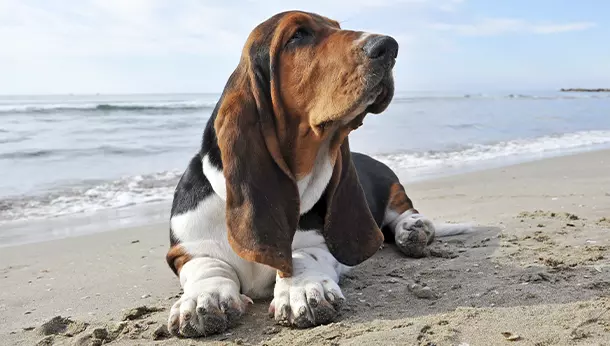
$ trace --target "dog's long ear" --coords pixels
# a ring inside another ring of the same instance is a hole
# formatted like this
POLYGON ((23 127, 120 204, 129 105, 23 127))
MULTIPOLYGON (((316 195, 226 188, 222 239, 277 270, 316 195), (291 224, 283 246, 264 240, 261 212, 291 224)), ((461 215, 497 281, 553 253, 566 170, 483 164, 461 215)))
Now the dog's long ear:
POLYGON ((346 137, 339 148, 332 177, 325 194, 326 200, 326 211, 324 231, 324 236, 330 251, 339 262, 349 266, 354 266, 366 260, 378 251, 384 240, 383 235, 376 223, 367 204, 364 192, 357 176, 357 172, 352 161, 348 138, 346 137))
POLYGON ((227 192, 226 203, 226 219, 229 241, 233 249, 244 259, 268 265, 287 275, 292 274, 292 262, 291 243, 298 224, 299 212, 299 194, 295 178, 289 169, 282 155, 277 132, 282 120, 275 117, 271 94, 271 67, 269 43, 246 46, 239 65, 227 83, 215 122, 215 127, 222 160, 227 192))

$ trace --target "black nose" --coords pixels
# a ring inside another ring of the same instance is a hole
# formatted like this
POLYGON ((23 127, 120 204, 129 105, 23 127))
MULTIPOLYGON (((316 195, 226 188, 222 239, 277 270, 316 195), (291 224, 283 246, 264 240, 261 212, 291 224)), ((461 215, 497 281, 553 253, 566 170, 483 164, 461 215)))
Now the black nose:
POLYGON ((389 36, 375 36, 367 40, 363 47, 366 56, 372 59, 393 59, 397 57, 398 49, 398 45, 397 41, 393 38, 389 36))

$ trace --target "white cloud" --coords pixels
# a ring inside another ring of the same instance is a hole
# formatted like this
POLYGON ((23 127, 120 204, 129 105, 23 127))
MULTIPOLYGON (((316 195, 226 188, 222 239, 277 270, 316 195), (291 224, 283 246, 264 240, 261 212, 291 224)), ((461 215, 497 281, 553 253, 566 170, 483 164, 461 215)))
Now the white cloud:
POLYGON ((449 12, 453 12, 457 10, 465 1, 466 0, 451 0, 442 3, 438 5, 438 9, 442 11, 449 12))
POLYGON ((394 18, 390 23, 407 26, 416 21, 418 13, 432 9, 440 10, 444 6, 454 6, 460 0, 311 0, 307 2, 278 0, 180 0, 91 0, 69 1, 0 0, 0 74, 7 83, 0 85, 0 93, 49 92, 91 92, 116 90, 123 92, 157 89, 178 90, 194 85, 197 78, 199 89, 207 82, 214 91, 221 87, 219 82, 231 69, 231 62, 236 62, 246 39, 253 27, 277 12, 293 9, 301 9, 322 14, 342 22, 345 27, 351 27, 356 20, 355 29, 366 30, 362 25, 379 28, 381 32, 397 35, 401 44, 412 47, 417 40, 409 30, 398 27, 383 31, 385 15, 400 9, 400 22, 394 18), (156 61, 150 65, 150 74, 157 77, 142 76, 147 67, 140 67, 142 61, 156 61), (183 57, 190 57, 190 65, 176 67, 183 57), (196 69, 204 74, 196 77, 184 74, 196 69), (152 84, 147 78, 156 78, 152 84))
MULTIPOLYGON (((4 42, 0 56, 44 55, 67 56, 89 56, 94 55, 107 56, 127 54, 142 55, 175 53, 216 54, 236 51, 236 47, 240 47, 253 27, 274 13, 300 7, 301 2, 293 1, 268 0, 264 1, 246 0, 238 4, 229 2, 186 0, 178 2, 167 0, 84 0, 68 4, 59 2, 37 3, 25 0, 0 0, 0 41, 4 42)), ((379 8, 402 4, 406 6, 449 6, 457 0, 340 0, 336 1, 312 0, 307 3, 307 8, 335 18, 341 21, 371 8, 379 8)))
POLYGON ((556 24, 536 25, 531 28, 533 32, 543 34, 547 34, 567 32, 574 31, 582 31, 596 26, 596 24, 591 22, 578 22, 574 23, 560 24, 556 24))
MULTIPOLYGON (((21 1, 5 0, 0 10, 8 19, 0 17, 0 39, 4 44, 0 56, 46 55, 61 56, 95 56, 142 55, 177 53, 213 53, 243 42, 243 38, 229 26, 231 16, 222 9, 211 6, 202 6, 198 1, 184 1, 180 11, 171 10, 169 2, 136 0, 138 1, 100 0, 74 2, 67 8, 40 8, 21 1), (223 25, 223 19, 227 24, 223 25)), ((240 20, 233 15, 232 20, 240 20)))
POLYGON ((524 33, 543 34, 550 34, 586 30, 595 26, 597 24, 590 22, 578 22, 557 24, 555 23, 531 23, 521 19, 503 18, 486 18, 478 22, 470 24, 459 24, 437 23, 430 24, 429 27, 434 30, 443 31, 465 36, 493 36, 507 34, 520 34, 524 33))
POLYGON ((394 36, 401 45, 397 69, 417 70, 431 57, 441 57, 459 49, 455 35, 482 36, 525 33, 548 34, 589 29, 596 24, 587 22, 559 23, 536 23, 510 18, 491 18, 470 22, 471 14, 465 11, 465 0, 311 0, 307 1, 283 0, 118 0, 43 1, 38 0, 0 0, 0 77, 10 82, 0 84, 0 93, 27 92, 90 92, 105 91, 136 92, 218 90, 236 63, 247 36, 254 26, 277 12, 293 9, 301 9, 326 15, 341 22, 344 27, 366 31, 383 32, 394 36))

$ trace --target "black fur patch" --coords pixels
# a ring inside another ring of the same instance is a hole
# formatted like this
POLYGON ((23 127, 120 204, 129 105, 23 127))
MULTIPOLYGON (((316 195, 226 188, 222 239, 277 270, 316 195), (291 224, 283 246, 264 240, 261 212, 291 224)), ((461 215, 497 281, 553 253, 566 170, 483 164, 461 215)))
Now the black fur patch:
MULTIPOLYGON (((394 183, 398 183, 399 179, 393 171, 386 165, 378 161, 367 155, 355 152, 352 152, 352 160, 357 172, 360 183, 364 191, 369 208, 378 226, 381 227, 384 219, 390 196, 390 188, 394 183)), ((393 235, 384 227, 382 229, 386 241, 393 241, 393 235)))
MULTIPOLYGON (((214 193, 213 189, 209 181, 203 173, 201 156, 197 153, 191 160, 186 170, 179 181, 174 192, 174 197, 171 210, 171 216, 179 215, 195 209, 202 200, 214 193)), ((178 242, 170 227, 170 242, 172 246, 178 242)))

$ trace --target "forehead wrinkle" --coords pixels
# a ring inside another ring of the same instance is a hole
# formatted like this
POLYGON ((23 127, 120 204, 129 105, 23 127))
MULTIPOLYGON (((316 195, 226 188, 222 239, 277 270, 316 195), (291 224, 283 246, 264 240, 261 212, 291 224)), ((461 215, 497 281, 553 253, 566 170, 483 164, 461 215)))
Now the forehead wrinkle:
POLYGON ((284 27, 291 24, 294 25, 303 25, 305 24, 310 26, 314 29, 330 28, 335 29, 340 29, 340 26, 338 22, 334 20, 328 18, 317 14, 305 12, 295 12, 288 15, 280 22, 285 25, 280 25, 277 27, 284 27))
POLYGON ((306 25, 312 27, 315 22, 310 14, 303 13, 294 13, 289 15, 281 21, 275 31, 286 31, 298 26, 302 25, 306 25))

